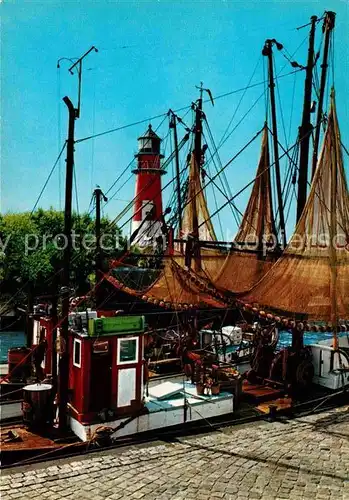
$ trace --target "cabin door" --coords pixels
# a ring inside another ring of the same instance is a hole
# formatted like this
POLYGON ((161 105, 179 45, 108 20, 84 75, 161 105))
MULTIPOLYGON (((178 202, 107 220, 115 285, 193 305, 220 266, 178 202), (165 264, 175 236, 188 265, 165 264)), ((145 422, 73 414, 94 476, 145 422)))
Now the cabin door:
POLYGON ((123 408, 131 406, 137 398, 137 365, 139 362, 139 337, 127 337, 123 338, 119 338, 117 344, 117 408, 123 408))
POLYGON ((99 411, 111 408, 112 376, 112 360, 110 347, 108 344, 108 350, 104 352, 97 352, 92 349, 91 358, 90 389, 90 411, 99 411))

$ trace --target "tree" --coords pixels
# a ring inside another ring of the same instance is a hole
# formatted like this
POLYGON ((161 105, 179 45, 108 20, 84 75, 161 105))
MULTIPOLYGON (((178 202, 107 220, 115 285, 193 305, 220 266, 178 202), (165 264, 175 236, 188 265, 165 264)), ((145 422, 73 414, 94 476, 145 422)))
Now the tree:
MULTIPOLYGON (((10 294, 17 293, 22 300, 30 287, 35 295, 56 293, 60 278, 65 241, 64 230, 64 214, 52 208, 48 210, 39 209, 32 214, 28 213, 11 213, 0 216, 0 270, 1 292, 10 294)), ((95 263, 95 223, 90 214, 86 213, 79 215, 75 213, 72 216, 72 224, 73 246, 71 260, 71 286, 75 288, 77 294, 84 294, 90 289, 91 284, 88 278, 94 271, 95 263)), ((126 243, 117 227, 112 227, 110 221, 106 216, 101 219, 101 232, 104 236, 105 248, 104 255, 106 268, 109 258, 117 258, 125 251, 126 243)))

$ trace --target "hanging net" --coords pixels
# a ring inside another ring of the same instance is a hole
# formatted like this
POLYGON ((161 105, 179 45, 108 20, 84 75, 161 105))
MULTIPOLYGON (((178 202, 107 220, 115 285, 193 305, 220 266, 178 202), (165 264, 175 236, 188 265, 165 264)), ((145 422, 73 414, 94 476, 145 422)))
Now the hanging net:
POLYGON ((243 301, 273 311, 285 313, 297 318, 334 323, 341 320, 349 320, 349 198, 343 163, 340 135, 333 92, 330 111, 323 143, 316 170, 307 202, 294 234, 282 256, 263 279, 248 293, 243 296, 243 301))
POLYGON ((183 310, 195 308, 221 308, 226 306, 226 302, 221 294, 213 289, 209 290, 207 286, 199 280, 193 272, 186 270, 177 263, 174 258, 168 257, 165 260, 164 269, 158 279, 149 287, 140 291, 129 287, 109 274, 104 277, 118 289, 135 297, 137 297, 153 305, 179 310, 183 310))
POLYGON ((210 217, 203 189, 201 184, 199 168, 198 168, 194 153, 192 153, 190 160, 189 177, 187 195, 183 211, 180 238, 186 238, 189 234, 193 234, 195 231, 195 227, 199 226, 198 235, 199 240, 204 241, 216 241, 216 236, 210 217))
POLYGON ((262 139, 261 152, 255 180, 247 207, 237 234, 235 238, 233 248, 222 263, 222 254, 216 251, 215 256, 212 251, 203 250, 203 267, 213 284, 219 289, 224 289, 235 293, 247 291, 261 279, 268 271, 276 260, 275 254, 272 250, 277 246, 277 242, 272 203, 269 148, 268 139, 268 129, 265 124, 262 139))

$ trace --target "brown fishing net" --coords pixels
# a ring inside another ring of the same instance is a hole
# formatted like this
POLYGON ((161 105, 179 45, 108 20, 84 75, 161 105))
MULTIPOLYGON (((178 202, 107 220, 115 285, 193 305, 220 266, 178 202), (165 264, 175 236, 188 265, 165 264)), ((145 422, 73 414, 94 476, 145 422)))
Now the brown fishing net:
POLYGON ((284 253, 264 278, 248 293, 244 297, 244 301, 257 304, 261 307, 271 310, 282 311, 292 315, 299 315, 304 318, 332 322, 349 318, 349 202, 348 191, 343 164, 340 135, 334 100, 334 95, 332 95, 330 111, 323 144, 307 203, 295 231, 284 253))

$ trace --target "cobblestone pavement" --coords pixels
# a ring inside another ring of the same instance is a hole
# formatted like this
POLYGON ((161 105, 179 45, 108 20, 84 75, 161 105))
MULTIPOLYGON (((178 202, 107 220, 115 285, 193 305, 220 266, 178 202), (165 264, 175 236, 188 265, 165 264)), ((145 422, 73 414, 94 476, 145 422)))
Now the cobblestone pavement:
POLYGON ((226 428, 222 431, 198 436, 182 437, 171 443, 132 447, 80 457, 4 471, 1 478, 1 500, 40 499, 56 500, 61 499, 87 500, 148 499, 246 500, 251 499, 349 499, 349 408, 341 408, 318 415, 299 418, 293 421, 256 424, 226 428))

